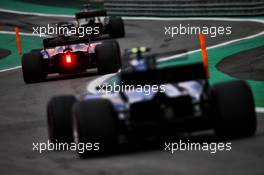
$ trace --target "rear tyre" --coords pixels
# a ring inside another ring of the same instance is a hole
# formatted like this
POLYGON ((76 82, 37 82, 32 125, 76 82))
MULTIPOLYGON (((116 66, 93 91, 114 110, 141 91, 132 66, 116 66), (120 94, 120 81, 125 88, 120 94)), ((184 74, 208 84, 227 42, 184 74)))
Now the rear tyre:
POLYGON ((107 43, 114 44, 117 50, 118 54, 118 60, 119 68, 123 67, 122 66, 121 56, 120 47, 120 46, 117 40, 107 40, 102 43, 107 43))
POLYGON ((109 26, 108 24, 109 30, 109 34, 111 38, 115 38, 124 37, 125 35, 125 30, 124 23, 122 19, 123 18, 117 17, 110 17, 109 22, 109 26))
POLYGON ((34 51, 33 52, 27 53, 22 56, 22 66, 23 78, 25 83, 34 83, 43 81, 47 76, 43 65, 42 60, 43 59, 40 53, 41 52, 34 51))
POLYGON ((254 101, 252 93, 250 87, 243 81, 230 81, 232 82, 227 82, 214 85, 212 88, 212 95, 214 103, 215 109, 215 113, 214 128, 216 136, 224 139, 242 137, 248 137, 254 135, 256 131, 256 117, 254 101))
POLYGON ((73 108, 73 125, 74 139, 77 144, 82 143, 86 144, 91 144, 92 146, 90 150, 86 149, 83 153, 78 151, 79 156, 83 158, 107 153, 111 153, 116 148, 117 144, 116 122, 117 118, 116 114, 110 101, 103 99, 95 99, 87 101, 83 101, 76 103, 73 108))
POLYGON ((105 74, 114 73, 118 71, 120 67, 120 60, 119 51, 115 44, 110 42, 106 42, 96 46, 95 51, 96 56, 97 60, 97 67, 99 74, 105 74))
POLYGON ((62 143, 69 143, 73 142, 72 125, 72 107, 75 102, 76 102, 76 98, 74 96, 70 95, 66 95, 64 96, 60 96, 54 97, 48 102, 47 111, 48 128, 49 136, 49 140, 53 143, 57 142, 62 143))

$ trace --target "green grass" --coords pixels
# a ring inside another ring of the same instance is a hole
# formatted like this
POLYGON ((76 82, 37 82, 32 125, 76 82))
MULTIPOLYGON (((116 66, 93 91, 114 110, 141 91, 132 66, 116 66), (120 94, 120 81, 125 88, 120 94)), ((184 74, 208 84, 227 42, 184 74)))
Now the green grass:
MULTIPOLYGON (((16 0, 1 0, 0 8, 2 8, 12 10, 20 11, 33 12, 44 13, 57 14, 61 14, 74 15, 74 13, 80 11, 76 8, 69 8, 61 7, 49 6, 37 4, 27 2, 16 0)), ((68 2, 64 1, 62 2, 66 3, 68 2)), ((80 4, 81 6, 81 1, 80 4)))
MULTIPOLYGON (((11 51, 11 54, 5 58, 4 59, 0 59, 0 70, 6 69, 21 65, 21 59, 19 55, 18 56, 16 41, 15 35, 0 34, 0 39, 1 37, 0 44, 0 48, 6 49, 11 51)), ((42 47, 42 38, 38 37, 26 36, 20 36, 22 52, 25 53, 30 51, 31 49, 40 48, 42 47)))
MULTIPOLYGON (((259 47, 264 45, 264 35, 260 36, 252 39, 245 40, 224 46, 208 50, 209 65, 210 71, 210 77, 209 81, 213 84, 219 82, 231 80, 236 79, 216 69, 215 65, 219 62, 224 58, 231 55, 244 51, 259 47)), ((255 100, 257 106, 262 107, 264 107, 264 82, 262 81, 257 81, 249 80, 251 81, 247 81, 251 87, 252 88, 255 100)), ((190 53, 188 61, 184 63, 192 63, 196 62, 201 61, 201 52, 197 52, 192 54, 191 55, 190 53)), ((170 66, 175 66, 183 63, 176 60, 178 59, 174 59, 169 61, 164 62, 159 65, 160 68, 170 66)))

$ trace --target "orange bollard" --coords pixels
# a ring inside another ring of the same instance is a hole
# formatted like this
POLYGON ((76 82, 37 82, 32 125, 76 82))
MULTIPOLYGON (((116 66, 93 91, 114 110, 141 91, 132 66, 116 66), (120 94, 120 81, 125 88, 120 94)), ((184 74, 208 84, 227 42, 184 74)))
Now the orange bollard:
POLYGON ((199 37, 201 50, 202 52, 202 58, 203 64, 205 68, 207 76, 208 79, 210 76, 209 68, 208 59, 205 40, 204 34, 200 33, 199 37))
POLYGON ((15 27, 16 39, 17 46, 18 50, 18 54, 21 55, 22 54, 21 43, 20 42, 19 29, 18 27, 15 27))

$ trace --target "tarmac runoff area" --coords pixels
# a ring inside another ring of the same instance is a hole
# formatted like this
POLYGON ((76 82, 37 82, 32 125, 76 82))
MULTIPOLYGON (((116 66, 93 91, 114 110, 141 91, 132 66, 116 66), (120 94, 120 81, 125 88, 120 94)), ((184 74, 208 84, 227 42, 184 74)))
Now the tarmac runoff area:
POLYGON ((0 47, 0 60, 5 58, 6 57, 11 54, 11 51, 6 49, 1 49, 0 47))
POLYGON ((229 56, 221 60, 216 66, 216 68, 225 73, 229 75, 240 79, 249 80, 253 80, 264 81, 264 46, 262 46, 257 48, 242 52, 229 56))

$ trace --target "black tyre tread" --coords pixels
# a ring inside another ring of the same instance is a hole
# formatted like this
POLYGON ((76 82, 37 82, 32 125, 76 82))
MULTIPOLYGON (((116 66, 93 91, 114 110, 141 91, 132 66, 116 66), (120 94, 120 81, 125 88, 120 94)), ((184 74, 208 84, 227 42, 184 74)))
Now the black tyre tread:
POLYGON ((74 141, 81 143, 93 143, 98 142, 100 145, 100 149, 97 151, 87 151, 83 153, 79 153, 80 157, 85 158, 90 156, 99 155, 103 153, 110 153, 116 148, 117 142, 116 123, 117 117, 113 109, 113 107, 110 101, 103 99, 94 99, 96 100, 83 101, 76 103, 73 108, 73 114, 76 131, 78 132, 78 141, 74 141))
POLYGON ((242 81, 233 81, 229 82, 226 82, 214 85, 212 88, 212 94, 215 104, 216 113, 215 124, 215 132, 218 137, 223 138, 249 137, 255 134, 256 130, 256 115, 254 101, 252 93, 250 88, 246 82, 242 81))
POLYGON ((22 56, 22 66, 23 78, 26 84, 27 83, 34 83, 43 81, 46 77, 47 75, 45 72, 44 67, 42 63, 42 58, 39 52, 35 51, 32 52, 28 53, 27 53, 22 56))
POLYGON ((125 35, 125 29, 123 19, 120 17, 110 17, 109 22, 109 31, 110 37, 115 38, 124 37, 125 35))
POLYGON ((106 43, 111 43, 115 45, 118 53, 118 60, 119 68, 123 67, 122 66, 121 53, 121 51, 120 46, 118 41, 116 40, 110 39, 112 40, 107 40, 103 42, 106 43))
POLYGON ((65 143, 69 143, 73 142, 72 125, 72 107, 75 102, 76 102, 76 98, 74 96, 70 95, 65 95, 61 96, 53 97, 48 103, 47 109, 49 136, 50 141, 54 143, 57 142, 65 143))
POLYGON ((97 65, 98 73, 101 74, 105 74, 114 73, 118 71, 120 67, 120 61, 119 52, 114 43, 107 42, 109 43, 103 43, 99 45, 96 46, 95 50, 97 61, 97 65))

